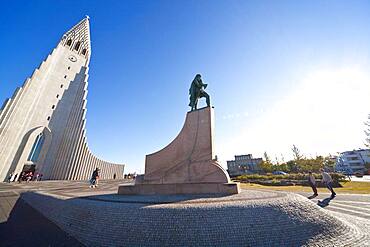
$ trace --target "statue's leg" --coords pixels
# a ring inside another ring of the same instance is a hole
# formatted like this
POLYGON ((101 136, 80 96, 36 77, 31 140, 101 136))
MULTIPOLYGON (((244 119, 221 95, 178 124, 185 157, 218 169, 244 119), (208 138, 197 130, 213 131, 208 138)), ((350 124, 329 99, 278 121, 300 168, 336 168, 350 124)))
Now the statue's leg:
POLYGON ((189 106, 190 106, 192 111, 194 106, 194 101, 193 97, 190 96, 189 101, 188 107, 189 106))
POLYGON ((210 96, 206 93, 205 92, 206 101, 208 108, 210 105, 210 96))
POLYGON ((202 92, 201 97, 205 97, 206 99, 207 107, 211 106, 210 105, 210 97, 206 92, 202 92))

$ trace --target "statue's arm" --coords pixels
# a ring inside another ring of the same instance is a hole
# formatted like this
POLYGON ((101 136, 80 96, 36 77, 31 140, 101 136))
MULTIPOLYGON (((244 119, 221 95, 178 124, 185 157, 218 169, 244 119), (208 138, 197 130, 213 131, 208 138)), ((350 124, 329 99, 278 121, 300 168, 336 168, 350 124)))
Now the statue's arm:
POLYGON ((208 84, 203 83, 203 82, 200 78, 199 80, 199 84, 202 89, 203 86, 204 89, 208 87, 207 86, 208 84))
POLYGON ((202 87, 204 86, 202 79, 198 79, 197 82, 197 87, 201 88, 202 87))

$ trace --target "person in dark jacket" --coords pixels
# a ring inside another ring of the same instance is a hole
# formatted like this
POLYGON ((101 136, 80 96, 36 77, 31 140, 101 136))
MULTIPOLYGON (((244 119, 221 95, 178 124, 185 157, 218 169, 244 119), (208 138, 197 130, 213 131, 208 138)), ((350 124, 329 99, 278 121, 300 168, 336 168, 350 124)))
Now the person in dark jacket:
POLYGON ((311 171, 310 170, 308 178, 308 182, 312 189, 314 193, 311 197, 310 195, 310 198, 314 198, 314 197, 318 196, 316 185, 316 181, 314 176, 313 175, 311 171))
POLYGON ((97 187, 98 183, 99 175, 99 168, 97 168, 93 171, 90 181, 90 187, 93 188, 97 187))

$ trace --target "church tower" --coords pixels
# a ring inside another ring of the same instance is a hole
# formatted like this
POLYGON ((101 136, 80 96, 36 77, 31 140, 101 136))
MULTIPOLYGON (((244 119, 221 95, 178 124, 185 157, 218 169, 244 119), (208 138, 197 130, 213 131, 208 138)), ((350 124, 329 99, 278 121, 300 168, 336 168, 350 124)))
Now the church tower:
POLYGON ((91 53, 89 16, 87 16, 63 35, 57 46, 33 73, 31 77, 26 79, 22 87, 17 88, 13 96, 5 101, 0 111, 0 181, 4 181, 11 174, 19 176, 23 171, 32 171, 43 174, 43 179, 74 180, 88 179, 93 171, 98 166, 101 170, 101 178, 105 179, 112 178, 115 173, 117 178, 122 178, 124 165, 109 163, 98 158, 92 154, 87 144, 85 127, 86 121, 86 97, 87 93, 89 64, 91 53))

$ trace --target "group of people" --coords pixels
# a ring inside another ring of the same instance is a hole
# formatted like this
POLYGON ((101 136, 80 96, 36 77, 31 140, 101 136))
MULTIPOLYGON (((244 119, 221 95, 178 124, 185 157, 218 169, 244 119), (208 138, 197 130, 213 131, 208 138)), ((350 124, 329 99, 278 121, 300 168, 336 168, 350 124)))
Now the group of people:
MULTIPOLYGON (((333 180, 329 173, 325 172, 324 169, 320 169, 320 171, 322 175, 322 180, 321 182, 330 190, 331 194, 331 198, 334 198, 336 195, 335 191, 333 189, 333 180)), ((314 193, 310 198, 314 198, 314 197, 318 196, 317 188, 316 184, 316 180, 312 172, 309 172, 308 181, 308 182, 312 189, 314 193)))
POLYGON ((18 178, 18 173, 14 175, 14 173, 10 173, 7 179, 7 181, 8 183, 17 181, 20 183, 23 181, 29 182, 32 181, 41 181, 43 176, 43 174, 41 173, 35 173, 31 171, 23 171, 18 178))
POLYGON ((124 179, 135 179, 136 177, 136 173, 131 174, 131 173, 127 174, 124 174, 124 179))

